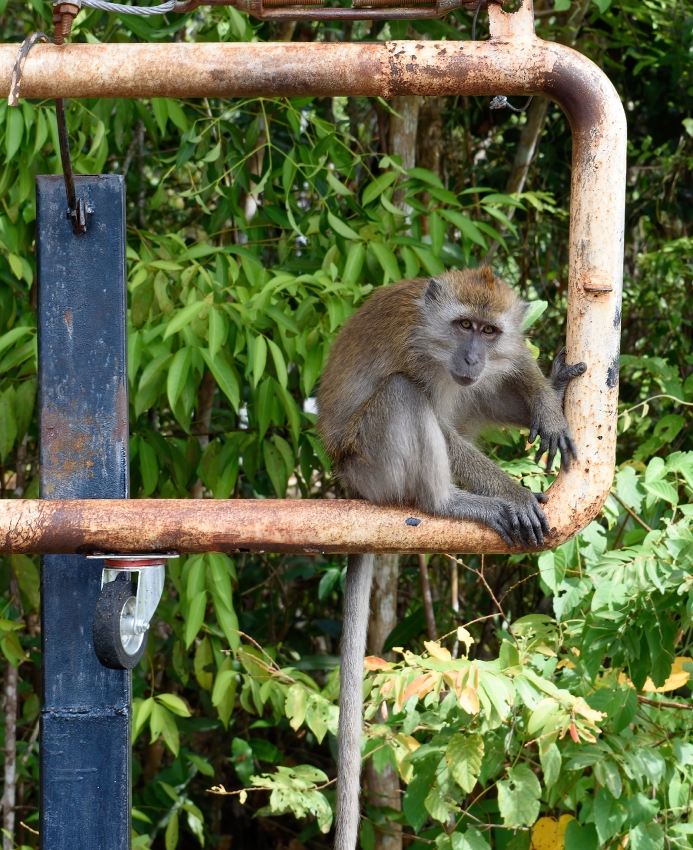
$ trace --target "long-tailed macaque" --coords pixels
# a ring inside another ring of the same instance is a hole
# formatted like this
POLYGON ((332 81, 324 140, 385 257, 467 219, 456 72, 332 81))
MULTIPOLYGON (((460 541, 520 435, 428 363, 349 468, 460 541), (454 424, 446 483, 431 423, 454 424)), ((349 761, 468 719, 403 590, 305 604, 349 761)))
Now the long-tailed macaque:
MULTIPOLYGON (((475 447, 475 440, 484 425, 511 425, 530 428, 529 442, 541 439, 537 460, 546 452, 549 469, 559 448, 564 467, 578 457, 562 411, 564 393, 570 380, 586 371, 585 363, 566 367, 563 351, 554 361, 551 378, 544 377, 528 348, 521 326, 528 305, 486 266, 478 269, 450 272, 429 280, 409 280, 378 289, 344 326, 333 346, 321 384, 318 401, 318 429, 339 478, 351 498, 364 498, 376 504, 409 506, 433 515, 481 522, 496 531, 507 544, 542 545, 550 530, 541 506, 547 497, 519 485, 475 447)), ((360 818, 359 791, 363 668, 374 555, 349 555, 342 635, 336 840, 335 850, 355 850, 360 818)))

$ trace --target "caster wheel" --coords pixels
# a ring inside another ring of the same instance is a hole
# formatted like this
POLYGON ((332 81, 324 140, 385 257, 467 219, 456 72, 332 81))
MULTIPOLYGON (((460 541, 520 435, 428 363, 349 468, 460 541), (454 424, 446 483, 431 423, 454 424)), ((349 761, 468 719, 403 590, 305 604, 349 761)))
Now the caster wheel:
POLYGON ((136 608, 136 584, 127 578, 127 573, 122 571, 115 580, 104 585, 98 598, 93 617, 93 642, 96 655, 103 666, 112 669, 134 669, 146 650, 148 631, 142 634, 135 634, 134 627, 136 608))

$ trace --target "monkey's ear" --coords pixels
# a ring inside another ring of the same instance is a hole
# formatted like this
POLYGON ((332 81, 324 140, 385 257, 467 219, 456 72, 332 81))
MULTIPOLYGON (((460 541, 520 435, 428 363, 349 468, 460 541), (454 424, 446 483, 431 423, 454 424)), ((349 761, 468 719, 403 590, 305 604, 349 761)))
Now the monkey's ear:
POLYGON ((424 298, 427 305, 430 305, 438 301, 443 291, 443 287, 440 281, 434 278, 433 277, 430 281, 425 293, 424 298))

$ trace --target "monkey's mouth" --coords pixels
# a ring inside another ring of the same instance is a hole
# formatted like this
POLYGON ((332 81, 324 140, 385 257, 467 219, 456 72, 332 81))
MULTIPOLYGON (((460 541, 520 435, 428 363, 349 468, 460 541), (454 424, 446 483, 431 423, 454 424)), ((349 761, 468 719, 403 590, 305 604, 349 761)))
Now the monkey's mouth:
POLYGON ((470 386, 477 382, 477 376, 465 376, 461 375, 451 372, 451 376, 456 383, 461 386, 470 386))

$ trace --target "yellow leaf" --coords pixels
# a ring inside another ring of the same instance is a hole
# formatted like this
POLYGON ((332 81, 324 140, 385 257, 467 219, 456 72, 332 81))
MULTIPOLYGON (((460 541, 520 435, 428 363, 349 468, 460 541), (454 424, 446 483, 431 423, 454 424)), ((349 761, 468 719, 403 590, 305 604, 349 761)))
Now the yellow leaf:
POLYGON ((417 693, 420 699, 435 688, 436 677, 429 674, 423 674, 415 678, 407 687, 402 697, 402 704, 406 702, 410 697, 417 693))
POLYGON ((596 723, 602 720, 607 714, 591 709, 582 698, 578 698, 573 708, 574 713, 582 716, 592 723, 596 723))
POLYGON ((662 686, 656 687, 649 676, 643 687, 643 692, 660 693, 677 690, 688 682, 690 675, 682 667, 683 663, 693 661, 692 657, 677 657, 674 661, 671 672, 669 676, 662 686))
POLYGON ((568 823, 575 818, 571 815, 562 815, 559 821, 549 817, 540 818, 536 823, 532 831, 531 850, 564 850, 565 844, 565 833, 568 823))
MULTIPOLYGON (((648 677, 642 689, 643 693, 663 693, 676 690, 685 685, 689 680, 690 674, 683 670, 683 663, 693 661, 691 657, 682 656, 675 658, 670 675, 662 686, 656 687, 650 677, 648 677)), ((626 684, 631 687, 635 687, 623 671, 619 676, 618 680, 619 684, 626 684)))
POLYGON ((451 660, 451 653, 437 642, 429 641, 424 641, 424 646, 431 656, 438 660, 445 661, 451 660))
POLYGON ((557 665, 557 669, 560 669, 564 667, 573 668, 576 666, 571 660, 567 659, 561 659, 557 665))
POLYGON ((407 736, 402 733, 398 733, 394 736, 397 741, 411 753, 417 749, 422 745, 412 736, 407 736))
POLYGON ((459 700, 460 707, 469 714, 474 715, 478 714, 480 710, 480 703, 476 691, 467 685, 462 691, 459 700))
POLYGON ((391 669, 391 665, 383 659, 376 656, 367 656, 364 660, 364 668, 369 671, 382 670, 387 671, 391 669))
POLYGON ((463 627, 458 627, 457 632, 457 638, 459 642, 465 644, 468 656, 470 648, 474 642, 474 640, 470 633, 463 627))

